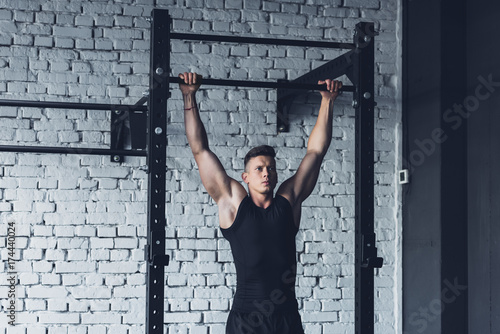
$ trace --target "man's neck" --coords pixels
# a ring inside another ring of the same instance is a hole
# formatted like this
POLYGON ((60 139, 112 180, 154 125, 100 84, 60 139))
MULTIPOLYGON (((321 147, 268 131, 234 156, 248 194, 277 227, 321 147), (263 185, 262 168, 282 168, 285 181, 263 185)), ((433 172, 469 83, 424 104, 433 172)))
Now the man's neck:
POLYGON ((251 199, 256 206, 265 209, 271 205, 273 200, 273 193, 262 194, 258 193, 254 193, 250 192, 250 195, 251 199))

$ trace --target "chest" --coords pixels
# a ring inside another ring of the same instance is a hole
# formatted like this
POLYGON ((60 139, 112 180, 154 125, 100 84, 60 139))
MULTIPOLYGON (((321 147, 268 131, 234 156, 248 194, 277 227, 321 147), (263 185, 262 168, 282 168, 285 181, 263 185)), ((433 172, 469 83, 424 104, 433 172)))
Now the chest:
POLYGON ((242 265, 247 268, 253 268, 259 272, 260 270, 269 271, 272 267, 276 266, 280 267, 287 266, 295 260, 295 240, 296 230, 292 220, 292 212, 287 212, 286 214, 276 217, 267 215, 258 211, 252 214, 248 214, 242 219, 237 221, 235 227, 227 238, 230 242, 233 255, 235 262, 242 265))
POLYGON ((242 210, 241 214, 237 217, 233 231, 234 235, 243 247, 251 247, 269 250, 287 247, 295 241, 296 230, 294 222, 294 214, 290 208, 272 208, 264 209, 252 206, 246 210, 242 210))

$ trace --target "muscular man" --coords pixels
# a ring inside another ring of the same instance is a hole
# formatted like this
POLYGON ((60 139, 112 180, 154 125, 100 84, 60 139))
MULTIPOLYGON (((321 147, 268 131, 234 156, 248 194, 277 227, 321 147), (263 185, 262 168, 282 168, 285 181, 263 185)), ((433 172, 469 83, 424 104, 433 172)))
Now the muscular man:
POLYGON ((295 294, 296 262, 295 236, 299 228, 302 202, 310 195, 317 181, 321 164, 330 144, 332 135, 332 118, 333 104, 342 85, 339 81, 325 80, 317 83, 327 85, 328 91, 321 91, 322 99, 318 117, 308 141, 307 151, 295 175, 282 183, 274 196, 274 190, 278 181, 274 149, 266 145, 253 148, 247 154, 244 161, 245 168, 241 178, 248 185, 248 193, 240 183, 228 176, 216 155, 210 150, 205 129, 201 121, 195 95, 202 81, 201 76, 194 73, 178 74, 183 82, 180 86, 184 101, 186 135, 198 167, 202 182, 206 190, 218 205, 220 227, 223 235, 230 243, 237 274, 237 285, 232 307, 227 320, 226 334, 302 334, 303 330, 295 294))

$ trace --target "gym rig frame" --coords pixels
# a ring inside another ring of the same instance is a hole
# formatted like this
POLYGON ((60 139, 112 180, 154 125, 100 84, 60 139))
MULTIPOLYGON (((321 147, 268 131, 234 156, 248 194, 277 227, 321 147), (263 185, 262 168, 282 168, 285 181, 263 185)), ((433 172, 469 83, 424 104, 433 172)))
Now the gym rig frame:
POLYGON ((355 334, 374 334, 374 268, 381 268, 383 259, 377 256, 376 239, 374 230, 374 39, 376 35, 373 23, 361 22, 356 25, 353 43, 322 42, 230 36, 186 34, 169 32, 171 19, 167 10, 154 9, 152 13, 149 94, 133 105, 118 105, 89 103, 0 100, 0 106, 100 110, 111 110, 111 149, 32 146, 12 146, 0 145, 0 151, 11 152, 111 155, 111 161, 122 162, 124 156, 143 156, 147 157, 148 183, 148 217, 147 244, 145 248, 145 258, 147 262, 146 295, 146 334, 164 334, 164 298, 165 268, 169 263, 169 256, 165 254, 165 235, 166 225, 165 186, 167 135, 167 102, 170 97, 169 85, 180 81, 178 77, 170 77, 170 43, 171 39, 253 44, 263 44, 346 49, 351 50, 293 81, 279 80, 275 82, 243 81, 203 78, 203 85, 254 87, 277 89, 277 132, 289 131, 287 112, 295 96, 307 90, 326 90, 326 85, 317 85, 318 80, 346 75, 354 86, 344 86, 342 90, 354 93, 352 105, 355 109, 355 334), (131 149, 124 149, 124 133, 127 129, 126 122, 130 122, 131 149))

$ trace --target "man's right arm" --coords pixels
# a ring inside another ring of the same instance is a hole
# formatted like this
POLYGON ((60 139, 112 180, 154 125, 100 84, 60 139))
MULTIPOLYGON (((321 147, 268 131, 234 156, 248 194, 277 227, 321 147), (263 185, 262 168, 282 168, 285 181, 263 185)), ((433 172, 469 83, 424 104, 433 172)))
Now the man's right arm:
POLYGON ((183 95, 184 103, 184 114, 186 134, 192 152, 198 166, 202 182, 205 188, 214 201, 219 204, 220 199, 227 199, 229 203, 235 196, 237 201, 247 195, 246 191, 241 184, 228 176, 217 156, 210 150, 206 131, 200 117, 195 95, 200 85, 201 77, 193 73, 185 73, 178 76, 184 80, 185 84, 180 84, 180 88, 183 95))

